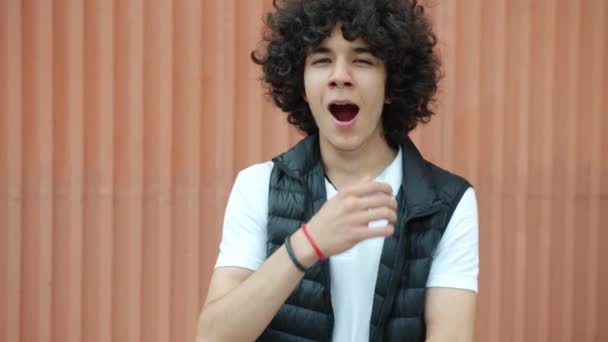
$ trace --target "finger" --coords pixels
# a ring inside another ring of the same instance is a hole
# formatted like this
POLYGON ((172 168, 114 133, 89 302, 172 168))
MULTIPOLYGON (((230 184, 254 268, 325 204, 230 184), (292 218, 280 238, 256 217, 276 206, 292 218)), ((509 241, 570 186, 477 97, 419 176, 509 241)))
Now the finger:
POLYGON ((388 195, 392 195, 392 187, 388 183, 373 181, 365 181, 346 187, 342 191, 343 194, 356 196, 361 197, 370 195, 378 193, 384 193, 388 195))
POLYGON ((359 209, 367 209, 379 207, 383 207, 383 206, 391 208, 396 211, 397 207, 397 201, 391 196, 384 194, 376 194, 369 196, 358 199, 360 200, 357 203, 359 209))
POLYGON ((362 241, 370 238, 379 237, 386 237, 390 236, 394 234, 394 225, 388 225, 370 229, 366 227, 362 228, 358 228, 355 233, 357 236, 357 240, 362 241))
POLYGON ((391 208, 387 207, 378 207, 376 208, 370 208, 366 213, 368 218, 367 219, 369 222, 374 221, 385 219, 389 221, 390 222, 396 222, 397 216, 395 210, 391 208))
POLYGON ((376 208, 372 208, 368 210, 359 211, 359 212, 352 214, 351 218, 354 225, 366 225, 370 222, 380 220, 386 220, 390 222, 395 222, 397 217, 395 210, 388 207, 378 207, 376 208))

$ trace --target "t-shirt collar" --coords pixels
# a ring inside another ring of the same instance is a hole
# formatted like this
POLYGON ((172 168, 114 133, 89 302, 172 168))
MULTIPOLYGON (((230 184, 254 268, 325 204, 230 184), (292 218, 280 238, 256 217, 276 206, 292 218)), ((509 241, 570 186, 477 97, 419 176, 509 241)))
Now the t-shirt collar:
MULTIPOLYGON (((377 181, 387 183, 392 186, 392 196, 396 198, 400 187, 402 183, 403 172, 402 167, 402 150, 400 146, 398 152, 398 153, 391 163, 374 179, 377 181)), ((328 195, 332 195, 336 192, 335 188, 328 179, 329 178, 325 177, 325 181, 327 186, 328 195)))
POLYGON ((380 175, 376 177, 377 181, 388 183, 392 188, 392 195, 396 198, 400 187, 402 182, 402 150, 399 146, 399 150, 393 161, 382 171, 380 175))

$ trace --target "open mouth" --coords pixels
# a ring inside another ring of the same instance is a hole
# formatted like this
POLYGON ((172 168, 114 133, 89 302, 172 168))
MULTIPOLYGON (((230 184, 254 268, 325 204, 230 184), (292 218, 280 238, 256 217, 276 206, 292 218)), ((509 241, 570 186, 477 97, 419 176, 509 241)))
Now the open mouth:
POLYGON ((337 121, 342 122, 349 122, 355 118, 359 111, 359 107, 354 104, 347 103, 345 104, 329 104, 329 110, 332 115, 337 121))

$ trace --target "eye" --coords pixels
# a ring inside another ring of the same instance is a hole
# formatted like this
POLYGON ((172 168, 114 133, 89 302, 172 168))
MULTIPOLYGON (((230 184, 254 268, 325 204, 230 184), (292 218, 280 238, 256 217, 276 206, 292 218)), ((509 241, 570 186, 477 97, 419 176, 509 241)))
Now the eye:
POLYGON ((312 63, 313 65, 318 64, 322 64, 331 62, 329 58, 320 58, 315 60, 312 63))
POLYGON ((360 64, 373 65, 373 62, 371 60, 365 59, 355 59, 354 62, 360 64))

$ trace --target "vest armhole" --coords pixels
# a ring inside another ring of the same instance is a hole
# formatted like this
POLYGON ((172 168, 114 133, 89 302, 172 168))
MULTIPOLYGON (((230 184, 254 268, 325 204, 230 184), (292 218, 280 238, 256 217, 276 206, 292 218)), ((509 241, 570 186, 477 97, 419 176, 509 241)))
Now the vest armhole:
POLYGON ((447 217, 447 221, 445 222, 450 222, 453 215, 464 194, 471 186, 467 181, 463 181, 461 186, 460 187, 460 188, 454 197, 451 201, 449 207, 449 211, 447 217))

